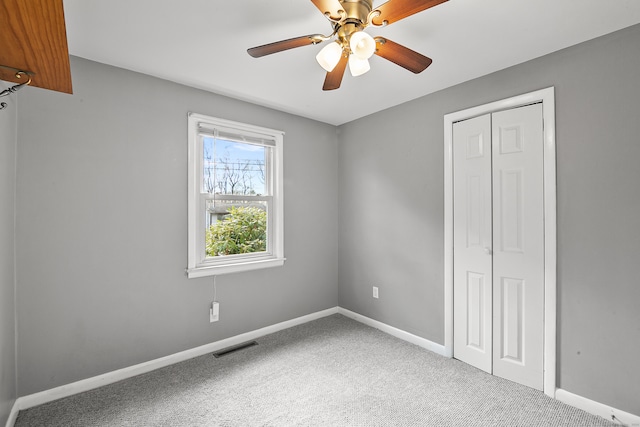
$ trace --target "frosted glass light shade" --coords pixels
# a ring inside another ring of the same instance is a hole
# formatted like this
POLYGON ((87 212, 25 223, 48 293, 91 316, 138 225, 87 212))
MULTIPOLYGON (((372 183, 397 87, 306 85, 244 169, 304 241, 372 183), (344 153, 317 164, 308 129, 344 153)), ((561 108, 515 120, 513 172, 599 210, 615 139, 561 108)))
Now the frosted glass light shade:
POLYGON ((351 74, 355 77, 364 74, 370 70, 370 65, 368 59, 361 59, 357 57, 352 54, 349 58, 349 66, 351 74))
POLYGON ((332 71, 338 63, 342 54, 342 47, 336 42, 332 42, 327 45, 316 55, 316 59, 321 66, 328 72, 332 71))
POLYGON ((363 31, 359 31, 351 35, 350 40, 350 47, 353 54, 360 59, 368 59, 374 54, 376 47, 376 42, 370 35, 363 31))

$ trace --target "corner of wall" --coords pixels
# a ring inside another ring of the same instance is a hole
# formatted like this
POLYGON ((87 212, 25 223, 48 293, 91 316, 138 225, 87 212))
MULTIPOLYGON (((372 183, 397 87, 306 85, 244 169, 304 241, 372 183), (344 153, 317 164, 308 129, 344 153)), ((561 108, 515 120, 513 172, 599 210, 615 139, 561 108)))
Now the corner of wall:
MULTIPOLYGON (((17 240, 16 236, 17 224, 17 170, 18 148, 18 96, 15 100, 16 112, 14 118, 14 156, 13 160, 14 164, 13 201, 13 302, 14 334, 14 388, 15 394, 14 396, 16 400, 18 396, 18 323, 17 300, 18 287, 17 270, 17 240)), ((13 408, 8 421, 9 423, 12 414, 17 418, 17 412, 14 414, 15 409, 13 408)), ((14 401, 14 407, 15 407, 15 399, 14 401)))
POLYGON ((4 108, 0 112, 0 159, 4 157, 1 167, 4 171, 3 178, 0 182, 0 198, 10 203, 4 203, 0 212, 0 234, 2 238, 2 260, 0 282, 0 313, 4 312, 3 320, 9 324, 3 324, 0 333, 0 338, 4 355, 0 359, 2 363, 0 368, 8 374, 2 376, 4 381, 0 385, 0 426, 6 421, 7 426, 12 426, 15 420, 15 404, 17 396, 17 367, 16 290, 17 286, 16 275, 16 255, 15 235, 16 213, 16 171, 17 149, 17 96, 11 96, 6 99, 4 108))

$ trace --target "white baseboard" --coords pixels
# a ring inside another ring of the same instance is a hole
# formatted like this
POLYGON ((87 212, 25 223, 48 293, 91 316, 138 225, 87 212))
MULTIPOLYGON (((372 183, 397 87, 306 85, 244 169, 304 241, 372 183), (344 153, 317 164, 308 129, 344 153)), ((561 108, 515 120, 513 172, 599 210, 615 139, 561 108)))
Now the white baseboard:
POLYGON ((571 406, 578 408, 597 416, 601 417, 625 427, 640 427, 640 416, 632 414, 626 412, 589 399, 572 393, 562 389, 556 389, 556 399, 571 406))
MULTIPOLYGON (((318 319, 338 313, 364 324, 373 327, 391 335, 446 357, 445 347, 441 345, 343 308, 335 307, 225 339, 164 357, 139 364, 33 394, 17 398, 13 405, 5 427, 13 427, 20 411, 36 406, 113 383, 219 350, 318 319)), ((628 413, 574 394, 562 389, 557 389, 555 395, 556 399, 562 402, 611 421, 613 415, 616 422, 627 427, 640 427, 640 416, 628 413)))
POLYGON ((15 422, 16 422, 19 410, 17 405, 17 401, 14 401, 8 418, 5 425, 7 427, 14 427, 15 422))
POLYGON ((328 309, 270 326, 191 349, 160 358, 54 388, 18 398, 14 404, 6 427, 13 427, 19 411, 87 391, 155 370, 199 356, 210 353, 273 333, 334 314, 339 313, 357 321, 380 330, 391 335, 439 354, 444 355, 444 346, 437 344, 425 339, 340 307, 328 309))
POLYGON ((338 313, 338 308, 334 307, 256 330, 218 341, 174 354, 93 377, 40 392, 18 398, 14 404, 6 427, 13 427, 16 418, 19 411, 87 391, 155 370, 229 347, 273 333, 338 313))
POLYGON ((412 334, 405 331, 388 325, 343 308, 338 307, 338 313, 357 321, 377 329, 403 340, 419 346, 426 349, 443 356, 446 356, 444 346, 412 334))

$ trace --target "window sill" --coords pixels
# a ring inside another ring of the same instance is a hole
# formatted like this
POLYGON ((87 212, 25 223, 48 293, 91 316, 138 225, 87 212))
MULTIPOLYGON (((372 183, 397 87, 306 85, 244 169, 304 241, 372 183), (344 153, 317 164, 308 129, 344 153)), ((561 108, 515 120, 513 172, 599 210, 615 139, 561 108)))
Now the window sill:
POLYGON ((277 267, 283 266, 286 259, 284 258, 276 258, 272 259, 240 262, 232 264, 201 266, 193 268, 189 268, 186 270, 188 278, 194 278, 226 274, 249 271, 266 268, 277 267))

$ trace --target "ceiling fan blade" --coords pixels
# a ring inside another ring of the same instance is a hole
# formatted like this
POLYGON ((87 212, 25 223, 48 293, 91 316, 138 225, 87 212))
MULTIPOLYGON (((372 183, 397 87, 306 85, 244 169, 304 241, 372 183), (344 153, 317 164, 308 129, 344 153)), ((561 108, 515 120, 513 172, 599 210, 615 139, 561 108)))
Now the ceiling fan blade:
POLYGON ((343 53, 343 54, 338 63, 332 71, 327 73, 326 76, 323 87, 324 92, 325 91, 338 89, 340 87, 345 71, 348 61, 348 53, 343 53))
POLYGON ((311 0, 314 5, 318 8, 323 15, 328 15, 333 19, 340 19, 341 15, 339 11, 345 11, 338 0, 311 0))
POLYGON ((383 37, 375 37, 376 45, 376 49, 375 54, 396 64, 412 72, 417 74, 423 71, 432 63, 432 59, 383 37))
POLYGON ((380 15, 372 19, 373 26, 388 25, 412 15, 448 1, 449 0, 390 0, 375 9, 375 11, 379 11, 380 15))
POLYGON ((256 58, 294 48, 320 43, 325 39, 324 36, 317 34, 308 35, 294 38, 271 43, 247 49, 248 54, 253 57, 256 58))

